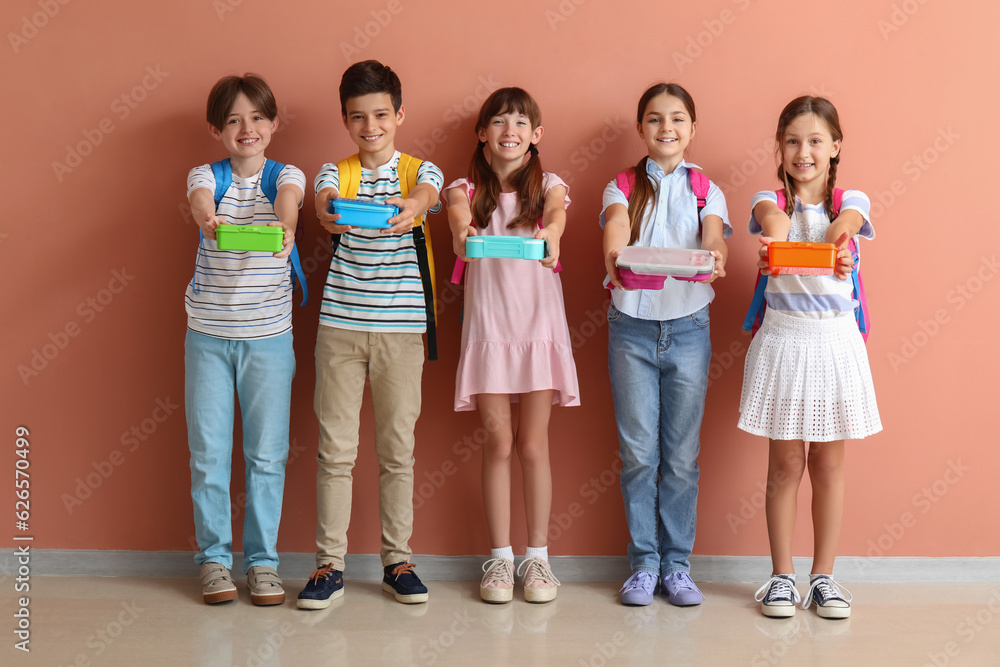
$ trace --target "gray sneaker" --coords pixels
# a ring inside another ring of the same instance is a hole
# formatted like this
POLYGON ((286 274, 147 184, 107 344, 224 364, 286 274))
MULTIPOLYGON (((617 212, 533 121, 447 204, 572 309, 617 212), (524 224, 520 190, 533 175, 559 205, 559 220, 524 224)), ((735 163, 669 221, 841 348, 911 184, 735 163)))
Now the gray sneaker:
POLYGON ((213 604, 233 600, 239 596, 229 570, 219 563, 213 562, 207 562, 201 565, 200 578, 203 589, 203 599, 206 604, 213 604))
POLYGON ((276 605, 284 604, 285 593, 282 587, 282 581, 275 570, 268 566, 252 566, 247 573, 247 581, 252 603, 259 606, 276 605))

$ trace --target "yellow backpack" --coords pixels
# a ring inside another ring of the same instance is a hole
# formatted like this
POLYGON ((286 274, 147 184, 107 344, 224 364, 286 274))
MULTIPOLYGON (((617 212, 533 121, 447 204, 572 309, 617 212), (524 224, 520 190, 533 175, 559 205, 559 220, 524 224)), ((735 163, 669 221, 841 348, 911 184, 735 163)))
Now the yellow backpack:
MULTIPOLYGON (((428 360, 437 360, 436 331, 436 282, 430 235, 425 233, 423 226, 427 214, 416 219, 412 230, 425 299, 428 346, 428 360)), ((361 181, 362 169, 359 156, 355 154, 337 163, 339 178, 339 193, 341 197, 356 199, 361 181)), ((423 161, 401 152, 397 168, 402 199, 407 198, 411 190, 416 186, 418 170, 423 161)), ((334 235, 334 253, 339 240, 339 235, 334 235)))

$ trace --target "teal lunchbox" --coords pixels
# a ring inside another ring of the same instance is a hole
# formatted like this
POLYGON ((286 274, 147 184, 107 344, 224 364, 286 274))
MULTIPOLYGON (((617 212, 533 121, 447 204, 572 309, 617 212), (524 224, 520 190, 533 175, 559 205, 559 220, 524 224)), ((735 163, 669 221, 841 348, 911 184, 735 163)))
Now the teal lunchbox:
POLYGON ((241 251, 257 251, 275 253, 282 251, 284 231, 282 227, 272 226, 219 224, 215 231, 218 250, 241 251))
POLYGON ((490 236, 474 236, 466 238, 466 258, 509 258, 531 260, 539 260, 544 258, 546 254, 546 245, 544 240, 524 237, 490 236))
POLYGON ((397 215, 399 211, 398 207, 368 200, 337 198, 330 201, 328 212, 341 215, 341 219, 335 223, 355 227, 382 229, 390 227, 388 220, 397 215))

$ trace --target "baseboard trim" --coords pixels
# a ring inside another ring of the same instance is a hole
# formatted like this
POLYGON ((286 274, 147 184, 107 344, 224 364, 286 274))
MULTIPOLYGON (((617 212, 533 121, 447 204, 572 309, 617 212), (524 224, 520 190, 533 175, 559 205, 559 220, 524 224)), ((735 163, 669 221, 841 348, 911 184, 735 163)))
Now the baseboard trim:
MULTIPOLYGON (((123 551, 56 549, 32 549, 30 553, 30 574, 36 576, 79 576, 194 577, 195 567, 192 552, 172 551, 123 551)), ((835 574, 839 581, 864 583, 929 583, 938 582, 975 583, 1000 581, 1000 557, 891 557, 871 558, 846 556, 838 559, 835 574)), ((770 573, 770 558, 766 556, 715 556, 695 555, 690 558, 692 575, 696 581, 708 583, 744 583, 760 581, 770 573)), ((552 556, 553 569, 562 581, 623 581, 630 573, 625 556, 552 556)), ((481 566, 485 557, 480 555, 442 556, 416 554, 413 558, 421 578, 430 581, 475 581, 482 576, 481 566)), ((382 577, 381 563, 377 554, 348 555, 345 569, 351 577, 361 580, 376 580, 382 577)), ((279 573, 287 579, 305 579, 315 567, 314 553, 282 553, 279 573)), ((17 574, 19 564, 13 548, 0 551, 0 580, 17 574)), ((812 562, 807 558, 795 558, 795 569, 801 576, 808 572, 812 562)), ((234 571, 242 571, 242 553, 234 555, 234 571)))

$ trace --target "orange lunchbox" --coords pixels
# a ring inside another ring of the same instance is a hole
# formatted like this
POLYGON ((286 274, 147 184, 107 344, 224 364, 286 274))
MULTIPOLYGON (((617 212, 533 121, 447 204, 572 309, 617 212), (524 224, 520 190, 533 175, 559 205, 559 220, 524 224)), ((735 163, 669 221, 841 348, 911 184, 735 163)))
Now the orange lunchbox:
POLYGON ((782 242, 771 242, 768 247, 768 262, 769 270, 772 275, 792 274, 803 275, 833 275, 837 254, 836 244, 828 243, 782 242))

